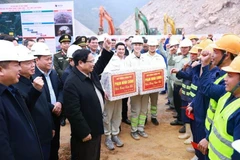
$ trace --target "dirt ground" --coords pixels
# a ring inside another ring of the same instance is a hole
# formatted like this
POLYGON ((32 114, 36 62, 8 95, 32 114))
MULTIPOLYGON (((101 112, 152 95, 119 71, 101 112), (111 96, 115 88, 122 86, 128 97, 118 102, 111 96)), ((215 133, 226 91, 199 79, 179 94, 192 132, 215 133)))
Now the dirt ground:
MULTIPOLYGON (((183 140, 178 139, 177 135, 179 135, 178 131, 181 126, 171 126, 169 123, 173 120, 173 112, 166 112, 165 110, 168 106, 165 105, 166 101, 166 95, 159 95, 158 108, 158 119, 161 125, 155 126, 151 123, 150 118, 150 114, 149 116, 147 124, 145 128, 146 133, 150 136, 147 138, 142 138, 137 141, 133 139, 130 135, 130 126, 123 123, 121 126, 122 130, 119 136, 124 143, 124 147, 120 148, 115 147, 115 150, 109 151, 104 144, 105 137, 103 135, 102 137, 101 156, 101 160, 136 160, 134 159, 141 160, 187 160, 191 159, 194 155, 193 153, 188 153, 185 149, 191 145, 185 145, 183 140)), ((67 125, 61 128, 61 139, 60 156, 60 160, 70 160, 70 133, 69 122, 67 125)))

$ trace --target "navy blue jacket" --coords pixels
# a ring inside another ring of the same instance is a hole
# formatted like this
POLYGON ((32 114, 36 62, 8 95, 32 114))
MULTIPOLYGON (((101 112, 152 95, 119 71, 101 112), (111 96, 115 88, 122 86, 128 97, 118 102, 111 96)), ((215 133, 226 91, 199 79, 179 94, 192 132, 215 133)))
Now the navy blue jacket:
POLYGON ((29 111, 27 106, 19 92, 12 85, 8 87, 0 84, 0 159, 5 160, 43 160, 43 156, 40 143, 35 125, 29 111), (13 90, 10 92, 9 87, 13 90))
MULTIPOLYGON (((46 144, 50 144, 52 139, 52 131, 54 128, 51 112, 51 111, 48 104, 46 96, 44 92, 42 93, 40 92, 41 94, 35 104, 33 108, 30 109, 31 114, 38 132, 39 138, 42 145, 46 144)), ((20 94, 22 95, 24 99, 27 99, 28 95, 31 95, 31 93, 30 93, 33 87, 32 85, 32 81, 22 76, 21 76, 18 83, 15 85, 14 86, 19 89, 20 94)))
POLYGON ((73 66, 69 65, 68 66, 64 71, 61 78, 62 84, 64 84, 68 76, 72 71, 72 67, 73 66))
POLYGON ((103 71, 106 66, 113 55, 113 51, 109 52, 103 49, 102 53, 94 67, 94 69, 91 73, 91 79, 82 73, 75 67, 73 67, 72 71, 68 77, 64 85, 64 92, 63 90, 64 98, 64 104, 65 114, 69 121, 71 126, 71 135, 80 141, 84 138, 89 134, 95 137, 99 136, 104 133, 103 126, 102 111, 99 99, 96 93, 94 86, 95 85, 97 89, 101 92, 103 99, 104 97, 104 92, 100 83, 99 76, 103 71))

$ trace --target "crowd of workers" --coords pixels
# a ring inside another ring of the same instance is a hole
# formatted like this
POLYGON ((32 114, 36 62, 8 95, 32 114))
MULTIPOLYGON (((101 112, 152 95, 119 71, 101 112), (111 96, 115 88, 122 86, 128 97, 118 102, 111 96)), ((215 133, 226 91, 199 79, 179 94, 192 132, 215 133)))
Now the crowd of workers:
POLYGON ((120 42, 103 35, 98 37, 78 36, 71 45, 71 35, 64 34, 59 39, 61 50, 56 53, 52 53, 46 43, 44 37, 39 37, 35 40, 31 39, 24 40, 22 45, 18 44, 18 40, 8 35, 0 35, 0 46, 1 50, 0 59, 0 142, 0 154, 2 159, 37 160, 57 160, 60 143, 60 125, 64 126, 67 118, 71 127, 71 160, 77 160, 81 159, 88 160, 100 160, 101 134, 105 135, 104 144, 110 150, 114 150, 115 146, 123 148, 124 144, 119 137, 121 121, 131 126, 130 135, 135 140, 149 137, 145 128, 150 105, 151 122, 157 126, 159 122, 157 117, 159 92, 135 96, 113 101, 108 100, 108 96, 104 91, 104 79, 102 75, 109 72, 133 69, 159 68, 164 69, 166 80, 165 91, 160 92, 161 95, 167 93, 169 108, 166 110, 176 112, 175 119, 169 125, 182 125, 178 138, 185 139, 184 144, 197 143, 196 147, 186 149, 196 154, 191 160, 202 160, 209 159, 214 160, 231 159, 236 160, 240 159, 240 155, 231 145, 233 141, 240 139, 240 81, 240 37, 232 34, 226 34, 214 42, 211 35, 201 38, 194 35, 187 37, 183 35, 181 40, 170 35, 159 40, 154 36, 147 39, 141 36, 131 36, 120 42))

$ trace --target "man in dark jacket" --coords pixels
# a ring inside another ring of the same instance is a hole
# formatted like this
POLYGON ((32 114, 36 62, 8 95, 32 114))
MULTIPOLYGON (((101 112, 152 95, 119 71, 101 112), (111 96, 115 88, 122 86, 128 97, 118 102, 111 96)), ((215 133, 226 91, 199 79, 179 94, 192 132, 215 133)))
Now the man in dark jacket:
POLYGON ((94 57, 89 50, 84 49, 78 50, 73 54, 74 66, 72 71, 65 82, 63 94, 64 100, 64 107, 66 115, 69 120, 71 127, 71 144, 72 160, 96 160, 100 159, 100 155, 101 135, 104 133, 103 126, 102 114, 104 105, 104 92, 102 88, 99 80, 99 76, 103 71, 105 67, 108 63, 114 53, 111 50, 111 39, 106 39, 103 45, 103 51, 96 64, 94 66, 94 57))
MULTIPOLYGON (((31 114, 37 129, 39 137, 45 160, 49 160, 51 145, 51 141, 53 136, 54 130, 54 126, 52 117, 51 113, 45 93, 42 93, 38 99, 33 107, 34 108, 29 108, 31 114)), ((14 85, 19 91, 25 100, 30 96, 34 96, 34 95, 31 91, 35 89, 39 91, 41 91, 44 84, 42 77, 36 77, 33 81, 32 76, 35 72, 35 64, 34 60, 35 58, 31 53, 30 55, 30 50, 29 50, 23 46, 18 46, 18 52, 21 56, 19 61, 20 61, 21 70, 20 73, 20 77, 19 82, 15 85, 14 85)), ((31 101, 33 100, 32 98, 31 101)))
MULTIPOLYGON (((19 65, 17 53, 16 49, 12 42, 8 42, 0 39, 0 49, 1 47, 0 56, 0 136, 0 159, 5 160, 16 160, 14 159, 23 160, 43 160, 43 156, 40 143, 35 125, 28 109, 28 107, 30 108, 33 106, 27 106, 17 89, 11 85, 19 82, 19 73, 21 69, 19 65)), ((27 104, 34 104, 35 99, 31 99, 31 103, 27 104)))
POLYGON ((35 43, 31 49, 33 55, 37 57, 36 62, 35 74, 31 77, 35 78, 41 76, 44 82, 44 85, 42 91, 46 96, 49 108, 52 113, 53 120, 55 125, 55 135, 51 143, 51 147, 50 160, 58 160, 58 152, 60 145, 60 140, 59 142, 60 136, 60 115, 62 111, 63 98, 62 97, 62 87, 61 82, 55 70, 52 69, 52 54, 49 49, 47 45, 44 43, 39 42, 35 43))

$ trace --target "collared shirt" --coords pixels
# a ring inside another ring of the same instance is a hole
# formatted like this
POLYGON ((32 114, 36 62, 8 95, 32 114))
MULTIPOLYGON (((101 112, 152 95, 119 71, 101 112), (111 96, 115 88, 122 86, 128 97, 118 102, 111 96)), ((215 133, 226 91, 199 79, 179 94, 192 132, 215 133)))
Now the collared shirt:
POLYGON ((146 57, 145 59, 143 55, 142 57, 140 53, 140 57, 138 57, 133 53, 131 54, 125 58, 125 67, 128 68, 137 69, 144 68, 147 66, 146 57))
POLYGON ((96 52, 94 52, 90 49, 91 52, 94 57, 94 63, 96 63, 99 57, 99 54, 96 52))
POLYGON ((56 96, 54 90, 52 86, 52 83, 50 78, 50 74, 52 70, 49 70, 48 73, 43 72, 40 68, 38 67, 37 67, 41 73, 43 73, 44 77, 45 76, 49 90, 50 95, 51 103, 52 104, 54 105, 56 102, 56 96))
MULTIPOLYGON (((101 106, 102 112, 104 111, 104 104, 103 97, 101 93, 97 87, 96 87, 94 83, 92 83, 95 89, 95 91, 97 95, 101 106)), ((85 73, 79 70, 79 71, 87 77, 91 79, 91 75, 90 74, 88 75, 85 73)))

